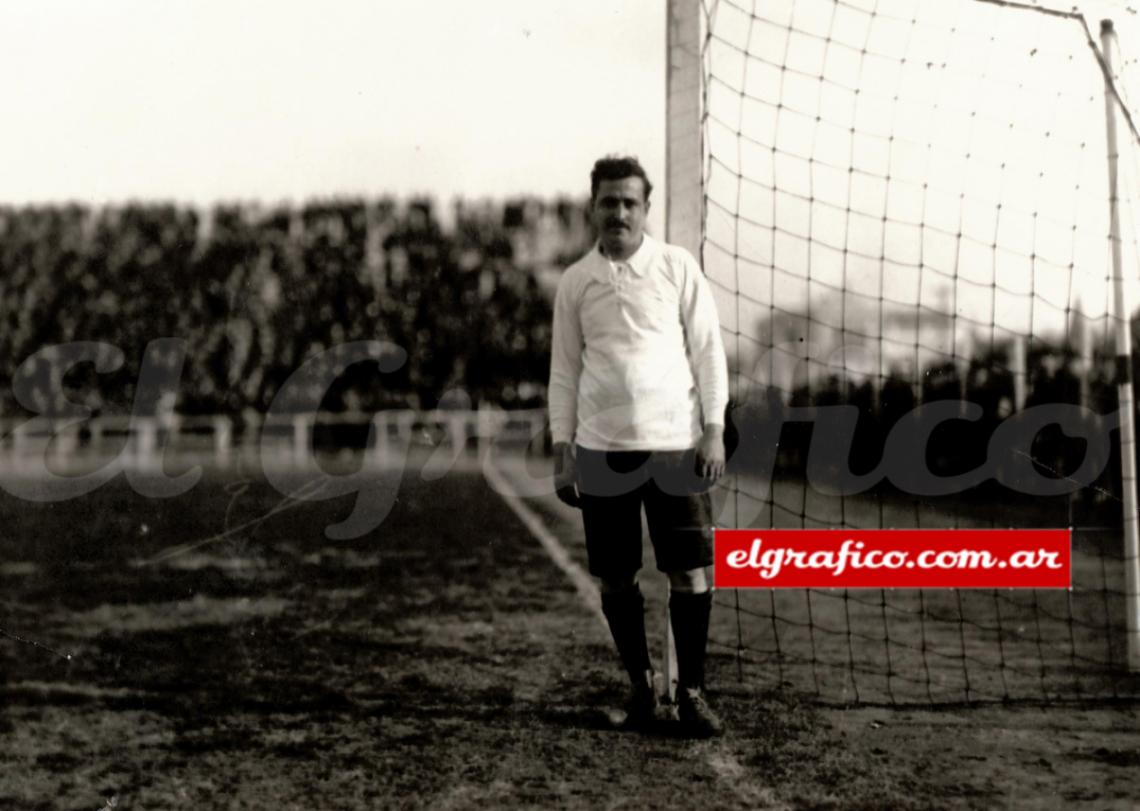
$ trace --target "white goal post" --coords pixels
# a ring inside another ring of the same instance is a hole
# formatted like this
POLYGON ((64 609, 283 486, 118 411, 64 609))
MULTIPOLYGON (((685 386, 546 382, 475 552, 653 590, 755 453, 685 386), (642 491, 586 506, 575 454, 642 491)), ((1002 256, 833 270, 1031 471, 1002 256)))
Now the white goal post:
MULTIPOLYGON (((695 257, 701 257, 704 200, 703 196, 702 89, 700 0, 667 0, 666 79, 666 242, 686 248, 695 257)), ((669 609, 669 592, 667 583, 665 605, 664 673, 669 698, 675 697, 677 674, 675 651, 669 609)))

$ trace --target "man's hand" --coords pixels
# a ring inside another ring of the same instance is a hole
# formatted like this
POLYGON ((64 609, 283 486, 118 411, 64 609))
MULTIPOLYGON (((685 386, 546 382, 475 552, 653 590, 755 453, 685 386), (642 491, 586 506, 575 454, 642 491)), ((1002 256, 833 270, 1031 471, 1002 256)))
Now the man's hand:
POLYGON ((576 461, 572 446, 568 443, 557 443, 553 446, 554 462, 554 478, 557 497, 570 507, 580 508, 580 497, 577 490, 577 480, 576 461))
POLYGON ((696 449, 696 473, 710 483, 714 483, 722 477, 725 471, 726 461, 726 454, 723 436, 723 427, 719 425, 707 425, 696 449))

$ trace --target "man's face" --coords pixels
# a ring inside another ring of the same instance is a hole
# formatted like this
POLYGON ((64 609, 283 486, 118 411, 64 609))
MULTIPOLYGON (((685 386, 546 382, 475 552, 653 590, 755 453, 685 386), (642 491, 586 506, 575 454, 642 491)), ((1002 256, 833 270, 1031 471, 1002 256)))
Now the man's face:
POLYGON ((634 253, 641 244, 649 204, 645 197, 643 180, 637 176, 616 180, 601 180, 592 204, 593 222, 606 255, 615 259, 625 259, 634 253))

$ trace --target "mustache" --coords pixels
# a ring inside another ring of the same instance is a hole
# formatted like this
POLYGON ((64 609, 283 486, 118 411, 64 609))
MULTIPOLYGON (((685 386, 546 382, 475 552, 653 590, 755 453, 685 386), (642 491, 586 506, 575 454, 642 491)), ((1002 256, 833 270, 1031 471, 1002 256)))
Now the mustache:
POLYGON ((628 224, 618 220, 607 220, 605 224, 606 228, 620 227, 625 228, 629 228, 628 224))

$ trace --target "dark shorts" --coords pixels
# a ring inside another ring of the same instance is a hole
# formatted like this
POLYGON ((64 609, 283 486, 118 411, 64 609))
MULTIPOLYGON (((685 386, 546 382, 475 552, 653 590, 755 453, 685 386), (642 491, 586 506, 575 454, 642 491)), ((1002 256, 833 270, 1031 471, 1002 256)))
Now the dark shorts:
POLYGON ((712 508, 707 484, 695 471, 695 451, 594 451, 578 446, 577 451, 578 484, 591 574, 606 580, 622 580, 632 577, 642 566, 642 506, 645 512, 658 569, 666 573, 686 571, 711 565, 713 561, 713 531, 712 508))

